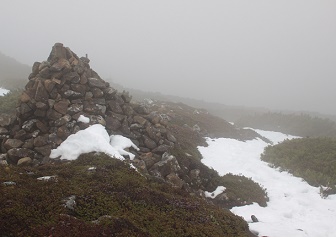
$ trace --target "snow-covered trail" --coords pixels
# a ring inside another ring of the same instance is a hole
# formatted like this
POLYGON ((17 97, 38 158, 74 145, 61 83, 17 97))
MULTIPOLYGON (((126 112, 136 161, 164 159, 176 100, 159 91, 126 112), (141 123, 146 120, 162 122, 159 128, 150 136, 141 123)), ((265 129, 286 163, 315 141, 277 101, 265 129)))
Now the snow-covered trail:
MULTIPOLYGON (((336 236, 336 195, 330 196, 326 199, 321 198, 319 192, 319 188, 313 187, 309 185, 301 179, 293 176, 286 172, 281 172, 268 166, 268 164, 260 160, 260 155, 268 144, 259 139, 243 142, 232 139, 221 138, 217 139, 207 139, 209 147, 198 147, 204 158, 202 162, 208 166, 214 168, 221 176, 227 173, 240 174, 249 177, 263 186, 267 191, 270 200, 267 207, 263 208, 256 204, 240 207, 235 207, 231 209, 232 212, 243 217, 246 221, 251 222, 251 215, 255 215, 260 221, 256 223, 249 223, 250 229, 258 232, 260 236, 281 237, 288 236, 299 237, 303 236, 318 237, 327 237, 336 236)), ((281 133, 258 130, 254 130, 275 143, 294 138, 293 136, 288 136, 281 133)))

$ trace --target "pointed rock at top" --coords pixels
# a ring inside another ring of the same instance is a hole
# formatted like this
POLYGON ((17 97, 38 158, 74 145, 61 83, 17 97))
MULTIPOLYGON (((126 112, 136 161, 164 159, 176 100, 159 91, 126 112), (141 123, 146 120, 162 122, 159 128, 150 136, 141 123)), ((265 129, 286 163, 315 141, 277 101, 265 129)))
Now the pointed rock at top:
POLYGON ((52 48, 52 50, 48 58, 48 61, 51 62, 55 62, 59 60, 59 59, 66 58, 67 52, 65 51, 68 51, 64 48, 62 43, 55 43, 55 44, 52 48))

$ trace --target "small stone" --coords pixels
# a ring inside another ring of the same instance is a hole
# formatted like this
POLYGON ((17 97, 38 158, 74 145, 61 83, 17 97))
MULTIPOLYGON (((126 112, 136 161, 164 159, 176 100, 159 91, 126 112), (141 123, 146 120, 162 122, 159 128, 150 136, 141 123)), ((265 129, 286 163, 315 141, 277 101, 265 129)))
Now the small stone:
POLYGON ((63 200, 64 203, 65 201, 64 207, 65 207, 70 210, 74 211, 74 210, 76 206, 76 196, 74 195, 71 196, 63 200))
POLYGON ((112 112, 119 114, 122 114, 123 112, 123 111, 120 105, 114 100, 108 102, 109 108, 110 108, 112 112))
POLYGON ((147 120, 141 116, 136 115, 136 116, 133 117, 134 122, 138 123, 143 126, 146 124, 147 120))
POLYGON ((5 186, 12 186, 16 185, 16 182, 11 181, 8 181, 1 183, 5 186))
POLYGON ((18 148, 22 146, 23 144, 24 143, 20 140, 16 139, 7 139, 5 143, 4 142, 4 147, 8 150, 14 148, 18 148))
POLYGON ((19 159, 17 163, 18 166, 22 166, 31 164, 32 163, 32 159, 29 157, 25 157, 20 159, 19 159))
POLYGON ((4 135, 9 134, 9 132, 6 128, 0 127, 0 135, 4 135))
POLYGON ((259 221, 256 217, 255 215, 251 215, 251 218, 253 222, 259 222, 259 221))
POLYGON ((30 101, 31 99, 29 95, 25 92, 24 91, 21 95, 20 100, 22 103, 26 103, 30 101))
POLYGON ((153 140, 146 136, 144 136, 144 143, 147 148, 152 149, 156 148, 157 146, 157 144, 153 140))

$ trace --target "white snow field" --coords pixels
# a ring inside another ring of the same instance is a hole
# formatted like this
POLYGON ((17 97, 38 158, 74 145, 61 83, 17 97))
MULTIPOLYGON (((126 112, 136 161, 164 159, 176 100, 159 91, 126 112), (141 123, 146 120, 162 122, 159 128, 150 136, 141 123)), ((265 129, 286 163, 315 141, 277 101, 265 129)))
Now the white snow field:
MULTIPOLYGON (((208 147, 198 147, 203 157, 202 162, 206 165, 215 169, 221 175, 228 173, 239 174, 249 177, 266 188, 270 200, 267 207, 261 207, 255 203, 251 205, 231 208, 231 212, 243 217, 249 224, 251 230, 258 233, 258 236, 281 237, 289 236, 294 237, 301 237, 305 236, 314 237, 336 237, 336 195, 332 195, 325 199, 321 198, 318 188, 310 186, 300 178, 295 177, 286 172, 281 172, 277 169, 270 168, 267 163, 260 160, 260 155, 268 144, 260 139, 257 139, 244 142, 232 139, 221 138, 217 139, 213 139, 207 138, 208 147), (255 215, 258 218, 259 222, 252 223, 251 215, 255 215)), ((288 136, 282 133, 258 130, 254 131, 269 139, 275 144, 287 139, 291 139, 295 136, 288 136)))

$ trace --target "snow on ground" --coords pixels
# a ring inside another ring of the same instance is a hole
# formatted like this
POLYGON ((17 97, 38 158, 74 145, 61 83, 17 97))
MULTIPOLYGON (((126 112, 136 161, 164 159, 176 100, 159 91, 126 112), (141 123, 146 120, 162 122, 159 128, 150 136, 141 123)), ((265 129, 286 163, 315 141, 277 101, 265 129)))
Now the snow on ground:
POLYGON ((9 90, 4 89, 0 87, 0 96, 2 96, 9 92, 9 90))
POLYGON ((131 141, 130 139, 120 136, 115 136, 111 140, 106 130, 101 124, 96 124, 91 126, 84 130, 80 130, 75 134, 70 135, 60 146, 55 149, 51 150, 50 158, 56 158, 60 157, 61 159, 74 160, 78 158, 80 154, 92 152, 103 152, 111 156, 119 159, 124 160, 123 155, 128 155, 131 159, 135 156, 133 154, 124 150, 125 148, 133 147, 137 148, 131 141))
MULTIPOLYGON (((207 138, 208 147, 198 147, 203 157, 202 161, 204 164, 217 170, 221 176, 227 173, 240 174, 251 178, 266 188, 270 200, 267 207, 264 208, 255 203, 251 205, 240 207, 235 207, 231 209, 232 212, 244 218, 249 224, 251 230, 259 233, 259 236, 282 237, 286 236, 299 237, 307 236, 314 237, 327 237, 336 236, 336 195, 329 196, 327 199, 321 199, 319 192, 319 188, 313 187, 309 185, 300 178, 295 177, 286 172, 281 172, 277 169, 270 168, 268 164, 260 160, 260 155, 268 144, 259 139, 242 142, 237 140, 224 138, 214 139, 207 138), (255 215, 260 221, 252 224, 251 215, 255 215)), ((269 139, 275 144, 287 139, 291 139, 295 136, 289 136, 281 133, 258 130, 254 130, 261 135, 269 139)))

